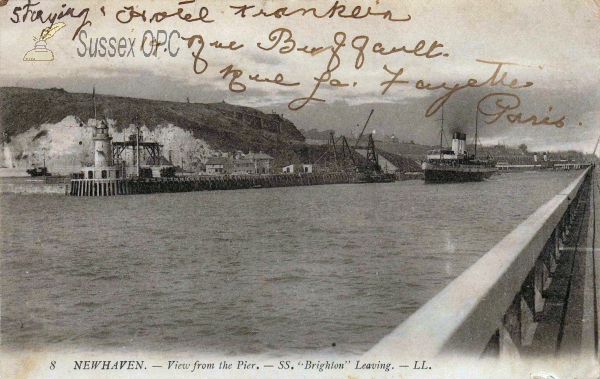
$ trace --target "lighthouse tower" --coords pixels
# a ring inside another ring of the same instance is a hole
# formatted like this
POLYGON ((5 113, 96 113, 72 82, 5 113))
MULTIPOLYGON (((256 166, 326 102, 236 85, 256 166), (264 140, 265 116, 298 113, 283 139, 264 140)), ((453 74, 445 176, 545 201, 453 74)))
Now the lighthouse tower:
POLYGON ((94 164, 84 164, 80 174, 75 174, 71 182, 71 195, 82 196, 108 196, 120 194, 124 194, 127 189, 123 179, 123 167, 114 164, 113 159, 112 138, 109 134, 108 124, 104 120, 98 123, 96 115, 95 86, 92 94, 94 105, 94 126, 92 137, 94 144, 94 164))
POLYGON ((112 152, 111 143, 112 137, 108 133, 108 128, 104 121, 96 125, 93 133, 94 147, 94 165, 96 168, 103 167, 112 166, 112 152))
POLYGON ((93 136, 94 146, 94 165, 91 167, 84 167, 83 172, 83 177, 86 179, 118 179, 122 177, 122 173, 119 169, 119 167, 114 165, 112 157, 112 146, 111 142, 112 138, 109 134, 107 124, 103 121, 94 126, 93 136))

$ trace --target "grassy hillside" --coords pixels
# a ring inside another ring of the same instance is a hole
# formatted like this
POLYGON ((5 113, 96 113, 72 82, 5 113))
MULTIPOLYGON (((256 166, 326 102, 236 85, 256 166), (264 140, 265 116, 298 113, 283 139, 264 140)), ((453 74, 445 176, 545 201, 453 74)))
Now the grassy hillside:
MULTIPOLYGON (((284 161, 289 159, 296 145, 301 144, 305 139, 292 123, 275 114, 267 114, 251 108, 222 103, 207 104, 160 101, 110 96, 96 94, 96 106, 98 118, 107 118, 116 121, 116 129, 120 130, 136 123, 147 126, 151 130, 162 125, 172 124, 191 132, 194 137, 206 141, 214 149, 225 151, 235 150, 256 151, 262 150, 280 160, 284 161)), ((11 138, 45 123, 55 124, 71 114, 86 123, 95 113, 91 94, 71 93, 56 88, 44 90, 8 87, 2 87, 0 91, 1 128, 2 132, 0 143, 9 142, 11 138)))
MULTIPOLYGON (((266 113, 252 108, 224 103, 200 104, 130 98, 96 94, 97 119, 108 118, 111 122, 111 132, 117 141, 126 138, 131 131, 134 124, 145 126, 145 138, 164 144, 163 155, 172 157, 174 163, 192 167, 200 167, 207 157, 219 150, 223 152, 236 150, 257 152, 262 150, 275 158, 274 166, 281 166, 293 163, 317 163, 329 166, 334 160, 327 151, 327 141, 330 131, 307 130, 305 136, 321 139, 325 145, 305 145, 305 138, 294 124, 277 114, 266 113)), ((46 90, 10 87, 0 87, 0 143, 4 148, 4 156, 0 163, 9 167, 28 167, 32 164, 40 164, 44 161, 51 166, 75 166, 93 161, 91 133, 91 127, 78 128, 90 122, 94 115, 94 101, 91 93, 71 93, 55 88, 46 90)), ((437 147, 408 143, 396 143, 377 141, 376 146, 380 154, 396 165, 403 171, 417 171, 428 150, 437 147)), ((522 150, 495 146, 477 149, 481 157, 487 155, 512 162, 514 156, 522 160, 533 160, 533 154, 522 150)), ((364 166, 363 156, 355 154, 354 159, 364 166)), ((348 144, 353 147, 356 141, 349 137, 348 144)))

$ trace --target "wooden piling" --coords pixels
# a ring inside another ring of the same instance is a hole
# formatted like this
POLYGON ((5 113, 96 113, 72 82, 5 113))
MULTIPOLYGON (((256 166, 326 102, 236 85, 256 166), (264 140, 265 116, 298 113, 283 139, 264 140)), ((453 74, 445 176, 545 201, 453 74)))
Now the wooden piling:
MULTIPOLYGON (((299 173, 295 174, 278 174, 254 176, 240 176, 226 177, 220 176, 185 178, 109 179, 72 179, 66 193, 73 196, 112 196, 119 195, 176 192, 247 189, 259 187, 267 188, 278 187, 322 185, 327 184, 354 183, 358 182, 355 174, 343 173, 335 173, 313 174, 299 173)), ((561 234, 557 239, 565 237, 561 234)))

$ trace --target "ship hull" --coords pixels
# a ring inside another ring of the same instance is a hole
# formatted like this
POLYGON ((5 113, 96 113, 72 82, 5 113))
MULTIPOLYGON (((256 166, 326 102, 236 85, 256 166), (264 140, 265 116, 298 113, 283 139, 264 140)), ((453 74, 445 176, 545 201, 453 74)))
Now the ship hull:
POLYGON ((491 177, 498 169, 492 167, 470 166, 455 167, 445 166, 437 166, 429 164, 425 164, 423 168, 425 183, 441 183, 464 182, 473 182, 482 181, 491 177))

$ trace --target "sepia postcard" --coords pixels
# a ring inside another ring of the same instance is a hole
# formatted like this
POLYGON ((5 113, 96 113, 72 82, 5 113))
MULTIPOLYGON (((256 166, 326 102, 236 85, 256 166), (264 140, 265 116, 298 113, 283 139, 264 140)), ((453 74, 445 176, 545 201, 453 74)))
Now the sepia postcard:
POLYGON ((1 0, 0 5, 0 231, 1 296, 0 375, 4 378, 211 378, 600 379, 599 345, 600 293, 598 143, 600 139, 600 2, 596 0, 319 0, 1 0))

